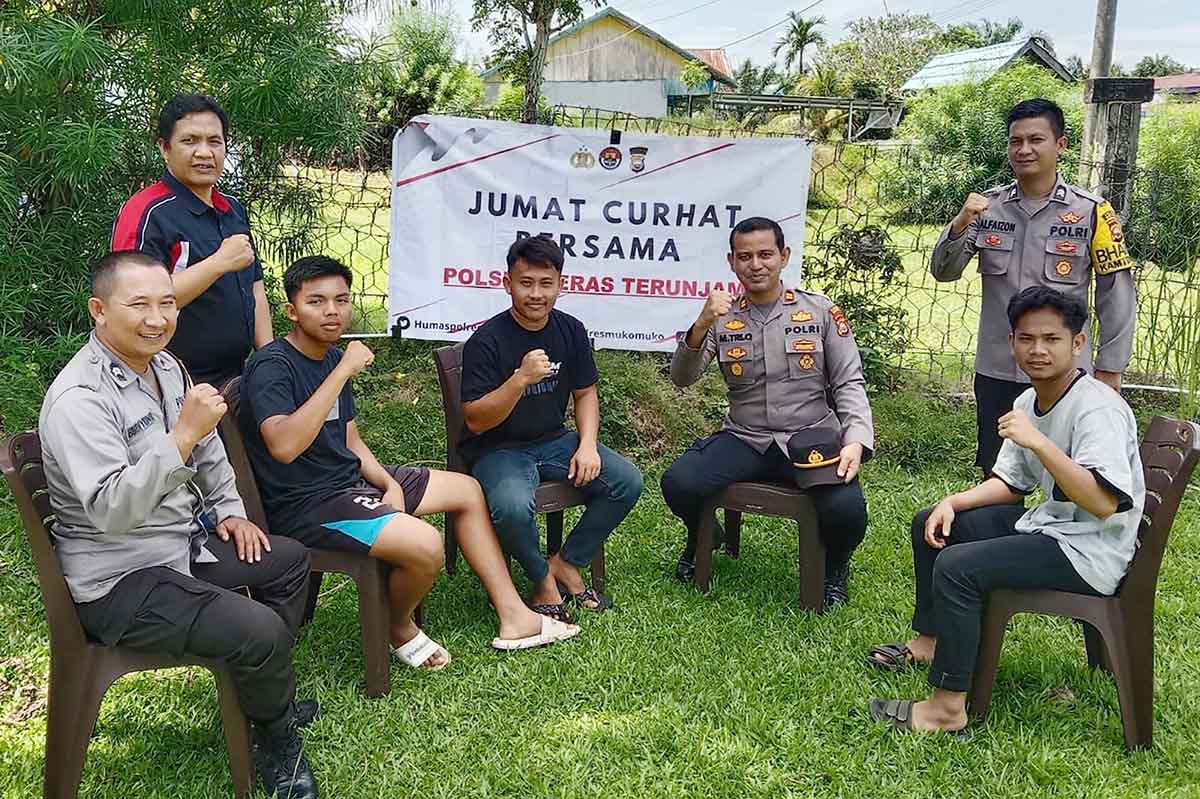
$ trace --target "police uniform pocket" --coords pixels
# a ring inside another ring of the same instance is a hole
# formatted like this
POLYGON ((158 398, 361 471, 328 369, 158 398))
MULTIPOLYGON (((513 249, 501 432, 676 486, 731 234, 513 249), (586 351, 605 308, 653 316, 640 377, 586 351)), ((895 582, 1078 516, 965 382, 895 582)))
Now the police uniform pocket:
POLYGON ((1078 285, 1083 281, 1087 259, 1087 243, 1081 240, 1064 238, 1050 238, 1046 240, 1044 273, 1046 280, 1056 284, 1078 285))
POLYGON ((806 335, 802 334, 789 334, 785 337, 786 357, 788 365, 789 379, 799 379, 817 377, 824 375, 823 362, 823 343, 819 335, 814 333, 806 335))
POLYGON ((752 340, 721 344, 719 345, 718 356, 722 372, 727 382, 732 385, 753 383, 754 375, 754 345, 752 340))
POLYGON ((978 270, 981 275, 1000 275, 1008 272, 1014 246, 1014 235, 1001 233, 992 231, 980 231, 976 237, 976 249, 978 253, 978 270))

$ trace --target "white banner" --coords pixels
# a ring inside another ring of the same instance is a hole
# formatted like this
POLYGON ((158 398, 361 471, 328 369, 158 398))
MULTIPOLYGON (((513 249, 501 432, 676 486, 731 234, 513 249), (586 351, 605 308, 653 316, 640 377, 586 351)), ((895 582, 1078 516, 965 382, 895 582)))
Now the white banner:
POLYGON ((738 293, 741 289, 727 262, 729 229, 751 215, 777 219, 794 254, 784 282, 798 284, 811 159, 811 146, 802 139, 727 139, 679 137, 528 125, 475 119, 423 116, 414 120, 394 138, 389 285, 389 329, 399 318, 405 337, 463 341, 475 327, 510 305, 502 284, 507 248, 519 237, 550 234, 564 250, 563 290, 556 307, 581 319, 601 349, 672 350, 676 333, 691 325, 710 289, 716 286, 738 293))

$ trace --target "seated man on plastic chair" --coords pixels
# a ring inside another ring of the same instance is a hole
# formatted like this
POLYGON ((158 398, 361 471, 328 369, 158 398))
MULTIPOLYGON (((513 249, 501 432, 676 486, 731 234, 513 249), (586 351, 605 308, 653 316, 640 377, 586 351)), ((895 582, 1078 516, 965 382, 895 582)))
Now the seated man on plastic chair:
POLYGON ((896 672, 921 664, 931 664, 928 680, 934 691, 926 701, 871 699, 870 716, 900 730, 959 731, 967 725, 966 703, 976 660, 986 597, 994 589, 1049 589, 1096 596, 1113 594, 1132 561, 1146 495, 1134 414, 1117 392, 1073 365, 1085 342, 1086 307, 1081 300, 1046 287, 1029 287, 1013 297, 1007 307, 1012 352, 1033 384, 999 420, 998 435, 1004 440, 989 478, 972 489, 949 496, 915 516, 911 530, 915 569, 916 604, 912 624, 918 635, 906 643, 880 644, 866 657, 869 665, 896 672), (1040 486, 1047 500, 1026 511, 1024 497, 1040 486))
POLYGON ((242 380, 239 422, 272 529, 311 546, 368 554, 393 566, 389 583, 392 655, 400 662, 415 668, 439 670, 450 662, 450 654, 415 625, 413 611, 432 586, 443 564, 443 547, 437 530, 418 516, 449 512, 459 514, 458 535, 465 557, 484 585, 499 616, 499 634, 491 644, 501 650, 524 649, 574 637, 580 628, 537 614, 525 606, 512 583, 478 484, 468 476, 444 471, 381 464, 359 434, 351 379, 373 363, 373 354, 361 341, 352 341, 344 352, 335 346, 351 321, 351 272, 346 266, 326 256, 300 258, 285 271, 286 310, 294 325, 291 332, 259 350, 248 363, 242 380))
POLYGON ((798 485, 813 502, 826 552, 825 605, 835 606, 847 603, 850 558, 867 528, 867 506, 857 475, 874 444, 872 419, 859 351, 843 311, 826 296, 786 286, 779 279, 792 253, 777 222, 756 216, 739 222, 730 233, 729 266, 746 290, 738 300, 722 289, 713 289, 693 326, 681 336, 671 363, 671 379, 680 388, 695 383, 712 360, 717 360, 729 391, 729 412, 722 430, 698 441, 669 467, 660 481, 665 502, 687 527, 687 542, 676 568, 676 577, 685 581, 694 578, 696 541, 702 508, 707 499, 735 481, 774 481, 798 485))
POLYGON ((297 729, 311 721, 318 711, 315 701, 296 703, 292 648, 304 608, 309 572, 307 550, 292 540, 267 536, 247 518, 223 444, 214 431, 227 407, 217 390, 209 384, 192 385, 181 363, 165 349, 174 331, 178 312, 171 275, 160 261, 139 251, 106 254, 93 267, 89 311, 94 321, 93 335, 50 385, 38 422, 46 479, 56 519, 52 531, 62 570, 87 635, 108 646, 222 661, 232 675, 244 713, 254 723, 258 769, 269 792, 298 799, 318 796, 297 729), (254 599, 232 589, 248 586, 254 599))

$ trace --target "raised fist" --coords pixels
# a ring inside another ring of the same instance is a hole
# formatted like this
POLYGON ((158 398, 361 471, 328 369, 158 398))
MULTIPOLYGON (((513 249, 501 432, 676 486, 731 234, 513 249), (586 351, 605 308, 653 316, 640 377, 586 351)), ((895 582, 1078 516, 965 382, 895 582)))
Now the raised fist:
POLYGON ((199 441, 215 428, 227 410, 226 402, 217 389, 205 382, 194 386, 187 390, 176 427, 193 441, 199 441))
POLYGON ((967 197, 962 208, 954 221, 953 226, 957 232, 961 232, 973 221, 990 208, 990 200, 984 195, 972 192, 967 197))
POLYGON ((352 340, 347 347, 338 366, 348 372, 351 377, 360 373, 372 364, 375 356, 371 350, 359 340, 352 340))
POLYGON ((717 319, 730 311, 733 301, 733 296, 727 291, 720 289, 713 289, 709 294, 698 321, 702 327, 706 328, 715 323, 717 319))
POLYGON ((519 367, 515 372, 525 386, 534 385, 549 376, 551 372, 551 363, 544 349, 533 349, 525 355, 519 367))
POLYGON ((235 234, 223 240, 215 255, 221 260, 226 272, 237 271, 253 263, 255 256, 248 234, 235 234))

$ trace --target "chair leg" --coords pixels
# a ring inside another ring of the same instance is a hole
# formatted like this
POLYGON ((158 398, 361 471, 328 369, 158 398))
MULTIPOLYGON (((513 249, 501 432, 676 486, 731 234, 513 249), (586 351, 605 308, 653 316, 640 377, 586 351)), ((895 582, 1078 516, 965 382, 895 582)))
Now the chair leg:
POLYGON ((695 555, 695 582, 698 589, 703 593, 708 593, 711 589, 712 561, 712 544, 715 532, 715 502, 706 502, 700 517, 700 522, 697 532, 697 541, 695 555))
POLYGON ((547 553, 548 557, 558 553, 561 549, 563 537, 564 515, 563 511, 554 511, 546 514, 547 540, 547 553))
POLYGON ((242 710, 234 683, 228 672, 222 669, 214 669, 213 674, 217 682, 218 696, 223 728, 235 794, 238 799, 243 799, 251 794, 254 788, 255 776, 249 723, 242 710))
POLYGON ((374 561, 365 566, 359 574, 355 575, 359 597, 360 632, 362 642, 366 680, 366 694, 371 697, 379 697, 388 694, 390 690, 389 650, 390 622, 390 609, 388 599, 388 569, 385 563, 374 561))
POLYGON ((1003 641, 1008 622, 1012 615, 1007 609, 988 600, 981 624, 979 648, 978 646, 976 663, 968 699, 968 714, 981 720, 986 718, 989 709, 998 668, 1003 641))
POLYGON ((740 543, 742 523, 742 512, 728 508, 724 510, 725 532, 725 551, 729 557, 736 559, 740 556, 740 543))
POLYGON ((824 612, 825 547, 820 537, 817 521, 814 514, 810 512, 797 520, 800 582, 799 607, 819 614, 824 612))
POLYGON ((318 602, 320 590, 322 584, 323 576, 323 572, 311 572, 309 580, 309 585, 305 609, 301 623, 302 626, 307 624, 313 620, 318 602))
POLYGON ((82 662, 65 663, 62 657, 56 659, 52 656, 48 704, 48 712, 43 786, 45 799, 76 799, 80 784, 88 747, 106 685, 96 690, 98 679, 96 674, 94 657, 86 654, 82 662))
POLYGON ((595 591, 599 593, 604 593, 605 585, 605 550, 602 544, 594 556, 591 563, 591 584, 595 591))
POLYGON ((1110 629, 1101 629, 1109 652, 1118 693, 1125 742, 1128 750, 1148 749, 1152 743, 1153 703, 1153 631, 1152 618, 1138 619, 1137 624, 1129 624, 1123 619, 1116 621, 1110 629))
POLYGON ((457 514, 447 512, 444 519, 444 567, 447 574, 454 575, 457 569, 458 553, 458 548, 455 531, 456 527, 457 514))
POLYGON ((1112 673, 1112 667, 1104 640, 1099 631, 1087 621, 1081 621, 1084 635, 1088 664, 1092 668, 1099 668, 1105 672, 1112 673))

